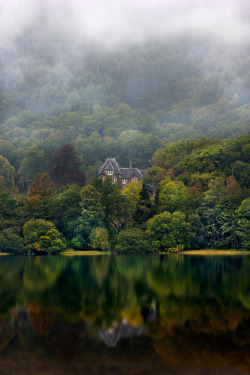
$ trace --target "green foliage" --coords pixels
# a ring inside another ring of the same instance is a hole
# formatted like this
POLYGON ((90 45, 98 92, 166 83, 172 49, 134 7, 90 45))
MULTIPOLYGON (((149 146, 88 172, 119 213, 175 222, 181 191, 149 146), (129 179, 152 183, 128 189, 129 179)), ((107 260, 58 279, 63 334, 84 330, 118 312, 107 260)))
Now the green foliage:
POLYGON ((152 205, 151 203, 149 194, 145 183, 143 182, 141 190, 139 196, 140 194, 139 199, 137 203, 136 208, 134 215, 134 221, 138 224, 142 224, 146 222, 152 215, 152 205))
POLYGON ((80 200, 79 205, 80 211, 77 219, 75 223, 74 232, 74 236, 72 240, 72 245, 77 248, 85 248, 90 246, 90 235, 93 228, 98 227, 102 227, 104 218, 104 208, 101 201, 101 195, 94 186, 89 185, 80 190, 80 200))
POLYGON ((194 235, 192 231, 191 224, 186 221, 186 214, 177 211, 172 214, 169 212, 164 212, 160 214, 156 215, 152 218, 146 223, 147 227, 147 235, 155 241, 156 241, 158 248, 162 250, 171 250, 169 251, 181 250, 185 248, 190 246, 190 241, 194 235))
POLYGON ((52 253, 60 251, 65 250, 67 246, 67 241, 59 231, 55 229, 49 229, 45 234, 45 235, 40 236, 39 240, 37 242, 38 246, 34 245, 35 250, 44 251, 44 250, 48 252, 48 253, 52 253))
POLYGON ((81 189, 78 185, 67 185, 57 191, 48 202, 50 215, 51 220, 55 223, 57 228, 66 238, 70 240, 74 236, 74 232, 76 225, 78 219, 81 213, 81 209, 80 205, 81 199, 80 195, 81 189))
POLYGON ((23 229, 23 233, 25 240, 29 243, 33 243, 37 241, 43 235, 48 231, 51 229, 55 229, 55 227, 53 223, 42 219, 31 219, 24 224, 23 229))
POLYGON ((22 238, 11 228, 7 228, 2 231, 0 235, 0 251, 5 252, 3 251, 16 254, 20 254, 25 253, 26 250, 24 244, 23 238, 22 238))
POLYGON ((243 249, 250 250, 250 198, 246 198, 248 199, 243 200, 240 206, 236 211, 237 225, 236 234, 239 236, 242 246, 243 249))
POLYGON ((41 173, 47 172, 49 167, 49 160, 47 156, 46 155, 45 150, 41 150, 36 144, 34 144, 28 148, 25 152, 24 157, 21 162, 19 170, 20 180, 20 184, 25 183, 29 184, 33 181, 36 174, 41 173))
POLYGON ((29 251, 35 251, 39 252, 40 251, 53 252, 67 249, 66 248, 66 241, 62 234, 57 230, 55 228, 54 224, 48 221, 41 219, 31 219, 24 224, 23 229, 23 233, 26 245, 29 251))
POLYGON ((128 253, 135 254, 155 252, 157 251, 157 247, 155 243, 150 239, 142 229, 138 228, 130 228, 124 230, 120 232, 117 238, 117 243, 115 247, 115 251, 121 253, 128 253))
POLYGON ((109 237, 108 232, 106 228, 105 228, 95 227, 97 228, 93 228, 91 232, 89 237, 90 241, 90 244, 92 248, 102 250, 108 250, 109 248, 109 241, 108 243, 109 237))
POLYGON ((172 181, 169 177, 164 180, 160 182, 159 187, 160 192, 159 195, 159 210, 162 211, 168 211, 172 213, 175 211, 181 210, 185 205, 187 200, 188 194, 188 190, 186 186, 180 181, 172 181))
POLYGON ((54 183, 52 182, 50 177, 47 172, 42 174, 40 173, 36 175, 34 181, 31 186, 29 191, 29 195, 30 197, 37 194, 43 197, 51 196, 56 190, 54 183))
POLYGON ((0 155, 0 192, 5 191, 3 190, 12 191, 14 187, 14 175, 15 171, 14 169, 6 158, 0 155))

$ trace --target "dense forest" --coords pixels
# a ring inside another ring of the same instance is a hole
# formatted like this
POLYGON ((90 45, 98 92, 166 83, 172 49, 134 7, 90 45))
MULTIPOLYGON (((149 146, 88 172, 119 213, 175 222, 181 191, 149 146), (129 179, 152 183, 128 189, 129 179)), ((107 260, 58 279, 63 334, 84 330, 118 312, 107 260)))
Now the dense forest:
MULTIPOLYGON (((144 252, 175 251, 207 247, 218 248, 238 248, 249 249, 249 133, 234 140, 207 139, 203 138, 194 141, 182 140, 169 144, 155 152, 152 159, 152 167, 148 169, 142 187, 139 182, 131 183, 123 190, 119 184, 113 184, 110 176, 103 181, 95 176, 85 187, 79 187, 85 184, 85 174, 80 171, 81 159, 75 148, 69 144, 63 145, 52 158, 53 167, 51 174, 53 181, 48 173, 38 173, 30 187, 28 196, 16 194, 15 198, 5 188, 0 195, 1 222, 0 249, 14 253, 39 252, 43 251, 51 253, 71 247, 78 249, 89 249, 114 250, 118 252, 144 252), (155 194, 150 197, 145 183, 150 183, 154 188, 155 194)), ((2 169, 5 173, 3 181, 10 188, 14 188, 14 169, 5 157, 1 157, 2 169)))
POLYGON ((0 186, 1 250, 13 252, 56 251, 71 247, 78 249, 88 248, 111 249, 118 251, 155 251, 210 247, 227 248, 249 248, 248 228, 249 210, 249 139, 250 111, 250 44, 248 40, 232 45, 222 40, 216 42, 205 35, 182 35, 166 38, 150 38, 141 42, 122 44, 111 48, 86 38, 81 42, 52 31, 42 16, 17 34, 14 43, 1 45, 0 66, 0 186), (98 169, 108 157, 115 157, 121 167, 128 167, 130 160, 136 167, 149 170, 144 182, 154 186, 154 195, 150 197, 144 185, 133 184, 124 190, 108 181, 102 182, 96 178, 98 169))

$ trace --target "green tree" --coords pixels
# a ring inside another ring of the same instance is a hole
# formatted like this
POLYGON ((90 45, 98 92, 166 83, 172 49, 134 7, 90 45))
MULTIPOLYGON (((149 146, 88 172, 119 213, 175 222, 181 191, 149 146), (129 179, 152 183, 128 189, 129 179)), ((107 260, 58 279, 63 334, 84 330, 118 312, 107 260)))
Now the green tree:
POLYGON ((45 234, 45 235, 40 236, 39 240, 34 245, 35 250, 44 251, 44 250, 48 252, 49 253, 53 253, 58 251, 65 250, 67 246, 67 241, 59 231, 55 229, 49 229, 45 234))
POLYGON ((0 192, 5 190, 10 191, 12 191, 14 187, 14 176, 15 172, 14 167, 12 167, 8 160, 4 157, 0 155, 0 192))
POLYGON ((80 204, 81 200, 80 191, 81 193, 81 188, 77 185, 66 185, 57 191, 51 198, 48 202, 49 208, 50 208, 51 218, 56 225, 57 229, 70 241, 74 236, 74 232, 81 214, 81 208, 80 204))
POLYGON ((92 230, 89 237, 90 241, 90 244, 92 248, 102 250, 108 250, 109 246, 109 237, 108 232, 106 228, 94 227, 92 230))
POLYGON ((155 243, 151 240, 150 236, 146 235, 145 231, 139 228, 129 228, 120 232, 117 238, 117 243, 115 247, 115 251, 121 253, 134 253, 134 254, 138 253, 140 254, 153 252, 157 252, 157 247, 155 243))
POLYGON ((141 188, 141 183, 139 182, 132 182, 134 183, 130 183, 126 188, 121 190, 121 194, 125 196, 127 200, 127 207, 128 219, 131 224, 137 208, 138 201, 139 203, 141 188))
POLYGON ((81 198, 80 206, 82 207, 81 214, 76 223, 75 229, 74 231, 75 235, 72 241, 73 246, 79 248, 88 247, 90 243, 90 239, 89 237, 93 228, 103 226, 105 214, 104 213, 104 207, 102 203, 102 196, 93 185, 88 185, 82 189, 80 194, 81 198))
POLYGON ((34 181, 31 186, 29 192, 29 196, 37 195, 37 194, 41 196, 42 197, 46 197, 51 196, 54 192, 55 194, 56 189, 54 184, 51 180, 50 175, 49 177, 48 173, 38 173, 35 177, 34 181))
POLYGON ((150 217, 152 214, 152 206, 149 194, 145 183, 143 181, 142 187, 140 193, 139 199, 137 203, 136 208, 134 215, 134 221, 138 224, 142 224, 146 222, 150 217))
POLYGON ((121 193, 121 185, 113 183, 111 178, 107 177, 103 182, 100 178, 93 179, 93 186, 95 186, 97 190, 101 195, 101 202, 104 208, 104 217, 106 222, 106 226, 115 228, 118 232, 124 228, 128 220, 129 215, 128 208, 127 200, 126 196, 121 193))
POLYGON ((237 225, 236 229, 236 233, 239 237, 241 242, 241 245, 243 249, 250 250, 250 202, 250 198, 246 198, 248 199, 243 200, 240 206, 236 211, 237 225))
POLYGON ((23 253, 25 252, 25 248, 23 239, 18 235, 17 234, 14 229, 10 228, 6 228, 8 229, 4 229, 0 235, 0 251, 5 251, 11 253, 18 254, 23 253))
POLYGON ((168 176, 166 179, 160 182, 159 187, 160 192, 159 193, 159 206, 161 211, 168 211, 172 213, 179 210, 184 210, 188 195, 188 188, 184 185, 182 181, 172 181, 168 176))
POLYGON ((28 188, 32 182, 33 181, 36 174, 41 173, 47 172, 49 168, 49 161, 47 156, 44 150, 40 150, 37 145, 33 144, 35 145, 30 146, 25 153, 24 157, 21 162, 19 170, 20 180, 20 184, 28 184, 28 188))
POLYGON ((60 232, 57 231, 53 223, 42 219, 31 219, 24 224, 23 229, 23 233, 26 245, 29 251, 42 251, 44 250, 48 252, 52 252, 66 249, 66 241, 60 232))
POLYGON ((193 236, 190 223, 186 221, 186 215, 181 212, 175 212, 172 214, 166 211, 162 213, 157 215, 147 221, 147 229, 146 234, 155 241, 156 241, 158 248, 162 250, 181 250, 185 248, 190 246, 190 241, 193 236))

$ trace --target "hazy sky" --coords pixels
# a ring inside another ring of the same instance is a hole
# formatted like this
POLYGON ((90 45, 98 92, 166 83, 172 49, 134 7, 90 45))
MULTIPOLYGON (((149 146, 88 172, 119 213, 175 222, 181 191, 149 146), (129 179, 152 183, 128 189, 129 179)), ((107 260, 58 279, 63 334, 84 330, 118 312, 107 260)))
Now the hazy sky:
POLYGON ((141 41, 153 37, 190 33, 201 34, 207 33, 213 37, 231 42, 244 40, 250 36, 250 0, 0 0, 0 14, 1 30, 0 41, 1 45, 11 44, 19 34, 31 25, 38 24, 37 20, 44 22, 52 34, 65 34, 78 40, 86 36, 95 41, 105 41, 109 46, 125 42, 141 41))

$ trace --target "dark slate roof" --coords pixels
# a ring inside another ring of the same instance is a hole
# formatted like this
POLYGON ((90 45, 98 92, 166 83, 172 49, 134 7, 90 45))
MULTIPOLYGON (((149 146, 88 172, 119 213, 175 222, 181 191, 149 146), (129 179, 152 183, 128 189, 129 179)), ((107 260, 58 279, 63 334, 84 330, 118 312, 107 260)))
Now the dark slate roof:
POLYGON ((105 169, 106 170, 114 170, 114 167, 112 163, 110 162, 105 169))
POLYGON ((114 172, 114 174, 121 174, 121 171, 115 159, 111 158, 108 158, 103 165, 99 170, 98 174, 100 175, 104 175, 106 170, 113 170, 114 172))
POLYGON ((127 168, 122 168, 120 169, 121 171, 121 178, 124 179, 128 179, 132 177, 133 176, 135 176, 139 178, 140 180, 143 176, 143 174, 141 172, 138 168, 131 168, 133 169, 127 168))

